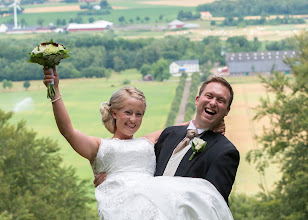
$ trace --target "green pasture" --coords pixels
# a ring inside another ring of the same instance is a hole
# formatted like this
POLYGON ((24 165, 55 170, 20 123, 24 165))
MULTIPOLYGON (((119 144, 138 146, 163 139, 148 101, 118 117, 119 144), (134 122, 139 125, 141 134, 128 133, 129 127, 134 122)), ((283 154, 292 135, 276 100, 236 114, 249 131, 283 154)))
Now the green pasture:
MULTIPOLYGON (((177 80, 171 80, 167 82, 144 82, 140 80, 140 74, 134 71, 127 71, 120 74, 114 74, 108 80, 104 78, 98 79, 87 79, 61 80, 61 93, 72 121, 74 127, 89 135, 105 138, 112 136, 101 123, 99 108, 101 102, 108 101, 113 92, 124 86, 122 83, 124 78, 131 80, 131 85, 135 86, 144 92, 147 99, 147 110, 143 120, 143 124, 135 136, 138 137, 157 130, 163 129, 166 121, 177 84, 177 80)), ((54 141, 56 141, 61 149, 60 153, 63 157, 63 166, 71 166, 75 168, 77 174, 80 178, 89 180, 89 193, 94 196, 94 189, 91 183, 93 180, 93 174, 89 162, 77 154, 70 146, 58 131, 54 120, 50 101, 46 97, 46 88, 41 81, 30 81, 31 86, 27 92, 23 87, 23 82, 14 82, 12 90, 4 90, 1 86, 0 91, 0 108, 6 111, 13 111, 19 103, 24 102, 20 107, 20 111, 16 111, 10 122, 15 123, 21 120, 25 120, 28 128, 36 132, 39 137, 49 137, 54 141)))
MULTIPOLYGON (((111 136, 101 123, 99 108, 100 103, 104 101, 108 101, 112 93, 119 88, 123 87, 123 80, 127 79, 131 81, 131 85, 135 86, 143 91, 147 99, 147 110, 143 120, 143 124, 137 133, 136 137, 158 130, 163 129, 165 124, 178 82, 178 78, 173 78, 164 82, 145 82, 140 80, 140 74, 135 70, 128 70, 118 74, 114 73, 109 79, 102 78, 98 79, 67 79, 61 81, 61 90, 62 96, 72 120, 74 127, 89 135, 105 138, 111 136)), ((245 158, 248 151, 257 147, 262 147, 253 139, 256 134, 261 134, 262 128, 258 121, 253 121, 254 112, 253 107, 259 104, 259 98, 265 96, 265 91, 258 77, 253 76, 245 77, 227 77, 227 79, 232 85, 235 91, 235 95, 231 110, 226 120, 226 137, 230 139, 240 151, 241 159, 233 190, 236 193, 255 194, 260 191, 259 184, 264 182, 268 188, 272 188, 274 182, 278 180, 279 174, 276 167, 271 165, 266 171, 264 176, 260 175, 253 164, 249 164, 245 158)), ((91 183, 93 179, 93 174, 88 161, 75 153, 58 131, 54 120, 50 102, 46 97, 46 89, 41 81, 30 81, 31 86, 27 92, 23 87, 23 82, 13 82, 13 87, 11 90, 0 88, 0 108, 6 111, 13 111, 17 104, 28 99, 32 99, 32 101, 22 106, 23 110, 16 112, 10 122, 15 123, 21 120, 26 120, 28 127, 38 133, 38 137, 48 137, 57 142, 61 149, 60 152, 63 157, 63 165, 75 167, 77 174, 80 178, 89 180, 89 192, 94 196, 94 190, 91 183)))
MULTIPOLYGON (((195 12, 195 8, 191 7, 182 7, 174 6, 158 5, 142 4, 137 1, 116 1, 114 2, 110 2, 110 5, 113 6, 123 7, 123 9, 118 9, 110 10, 110 14, 100 15, 86 15, 78 16, 82 18, 82 23, 88 23, 90 18, 94 18, 94 20, 106 20, 114 23, 115 24, 121 24, 118 20, 122 15, 125 19, 128 24, 131 18, 134 24, 138 23, 141 24, 163 23, 167 22, 167 23, 177 18, 178 13, 180 10, 189 11, 195 12), (145 17, 149 17, 150 19, 147 23, 145 20, 145 17), (160 21, 159 17, 162 15, 163 17, 160 21), (140 19, 138 22, 136 19, 138 16, 140 19)), ((44 19, 43 25, 46 26, 50 23, 56 24, 57 19, 65 19, 68 24, 70 19, 75 19, 81 11, 70 11, 68 12, 58 12, 40 13, 18 14, 18 23, 20 24, 21 19, 25 20, 27 24, 25 25, 37 25, 39 19, 44 19)), ((53 7, 54 6, 67 6, 80 5, 75 3, 74 4, 58 3, 48 3, 50 4, 36 5, 22 5, 23 8, 53 7)), ((0 17, 0 23, 6 23, 12 21, 14 15, 10 15, 12 16, 0 17)))

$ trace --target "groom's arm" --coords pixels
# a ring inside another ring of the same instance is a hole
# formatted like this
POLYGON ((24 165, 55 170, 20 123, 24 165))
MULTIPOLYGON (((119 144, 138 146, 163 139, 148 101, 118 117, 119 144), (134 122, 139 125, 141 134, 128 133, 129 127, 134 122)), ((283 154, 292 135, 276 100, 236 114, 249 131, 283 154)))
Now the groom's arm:
POLYGON ((238 151, 234 146, 234 149, 228 150, 219 155, 212 163, 207 173, 206 174, 206 179, 214 185, 224 198, 227 203, 228 203, 228 198, 230 193, 232 189, 232 186, 234 182, 237 170, 239 164, 240 156, 238 151))
POLYGON ((155 151, 156 161, 157 161, 161 151, 162 145, 162 144, 166 139, 169 135, 170 133, 174 128, 174 126, 170 126, 172 127, 168 127, 165 129, 163 131, 159 137, 155 145, 155 151))
POLYGON ((94 176, 95 178, 93 182, 95 187, 96 187, 105 181, 107 177, 107 174, 105 173, 97 173, 99 174, 94 174, 94 176))

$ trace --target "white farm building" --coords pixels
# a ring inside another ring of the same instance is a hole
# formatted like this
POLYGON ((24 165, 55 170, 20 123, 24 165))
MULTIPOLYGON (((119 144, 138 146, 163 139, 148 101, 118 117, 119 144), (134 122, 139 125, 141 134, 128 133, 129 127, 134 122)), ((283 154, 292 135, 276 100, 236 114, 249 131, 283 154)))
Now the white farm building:
POLYGON ((113 25, 113 23, 107 21, 101 20, 91 23, 83 24, 71 23, 67 25, 66 29, 68 32, 79 31, 97 31, 106 30, 110 29, 113 25))

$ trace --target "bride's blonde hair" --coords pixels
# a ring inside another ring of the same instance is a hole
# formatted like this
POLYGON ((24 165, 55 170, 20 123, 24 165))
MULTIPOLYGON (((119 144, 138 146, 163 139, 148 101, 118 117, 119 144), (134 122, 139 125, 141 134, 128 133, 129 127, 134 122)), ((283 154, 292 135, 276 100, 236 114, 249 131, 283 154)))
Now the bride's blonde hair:
POLYGON ((121 109, 126 98, 128 98, 132 97, 142 101, 144 104, 146 110, 146 100, 144 95, 143 92, 134 87, 130 86, 126 87, 124 87, 114 92, 110 99, 109 103, 105 102, 101 103, 100 110, 102 118, 102 121, 108 131, 114 134, 116 129, 116 122, 112 115, 112 110, 116 112, 121 109))

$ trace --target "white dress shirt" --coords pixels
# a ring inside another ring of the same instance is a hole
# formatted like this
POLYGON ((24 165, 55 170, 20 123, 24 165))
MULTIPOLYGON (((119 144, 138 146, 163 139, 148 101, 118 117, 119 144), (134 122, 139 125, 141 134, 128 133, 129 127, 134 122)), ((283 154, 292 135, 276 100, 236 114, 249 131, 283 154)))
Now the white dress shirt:
MULTIPOLYGON (((180 163, 184 156, 191 147, 191 145, 192 139, 189 144, 180 151, 175 154, 173 152, 170 158, 163 174, 163 176, 174 176, 177 169, 180 163)), ((196 128, 192 121, 190 121, 190 123, 188 127, 187 126, 187 130, 191 129, 195 129, 197 130, 199 135, 196 137, 200 137, 201 136, 203 132, 208 130, 208 128, 200 129, 196 129, 196 128)))

